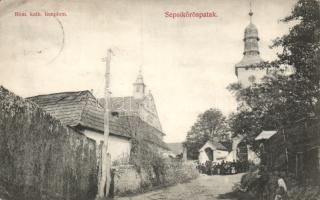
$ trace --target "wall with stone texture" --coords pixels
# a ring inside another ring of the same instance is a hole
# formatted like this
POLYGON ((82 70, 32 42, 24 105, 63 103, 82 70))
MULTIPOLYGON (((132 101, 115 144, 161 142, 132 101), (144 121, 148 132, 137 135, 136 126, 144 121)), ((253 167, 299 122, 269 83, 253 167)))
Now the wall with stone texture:
POLYGON ((197 178, 199 174, 194 163, 184 162, 172 160, 167 160, 165 166, 165 173, 160 175, 160 182, 156 182, 156 177, 155 173, 151 170, 147 171, 143 169, 139 171, 132 165, 114 166, 114 194, 118 196, 128 195, 127 194, 143 192, 150 190, 155 187, 163 186, 167 186, 188 181, 197 178))
POLYGON ((70 128, 65 127, 58 121, 42 110, 36 105, 17 96, 0 86, 0 192, 0 199, 29 200, 63 200, 86 200, 95 199, 97 188, 97 157, 96 152, 99 152, 94 141, 77 132, 70 128))
POLYGON ((115 173, 114 178, 114 193, 117 195, 121 194, 123 195, 128 193, 132 193, 140 190, 142 180, 140 175, 134 167, 135 166, 129 165, 121 165, 123 166, 118 166, 114 167, 115 171, 113 172, 115 173))

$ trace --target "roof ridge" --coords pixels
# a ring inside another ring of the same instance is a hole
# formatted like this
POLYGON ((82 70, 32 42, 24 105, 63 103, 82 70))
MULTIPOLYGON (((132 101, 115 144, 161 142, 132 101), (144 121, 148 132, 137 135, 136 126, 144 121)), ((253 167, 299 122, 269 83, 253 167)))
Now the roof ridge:
POLYGON ((47 94, 43 94, 27 97, 26 98, 26 99, 31 98, 33 98, 43 96, 51 96, 59 94, 63 94, 76 93, 87 92, 91 92, 88 90, 81 90, 79 91, 73 91, 63 92, 59 92, 47 94))
POLYGON ((121 98, 130 97, 134 97, 130 95, 125 95, 123 96, 114 96, 111 98, 121 98))

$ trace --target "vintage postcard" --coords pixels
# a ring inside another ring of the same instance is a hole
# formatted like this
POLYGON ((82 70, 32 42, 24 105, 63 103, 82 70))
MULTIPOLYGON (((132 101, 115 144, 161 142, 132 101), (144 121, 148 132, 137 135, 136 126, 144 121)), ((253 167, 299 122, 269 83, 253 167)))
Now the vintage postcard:
POLYGON ((320 200, 320 1, 314 0, 129 0, 0 0, 0 200, 179 200, 320 200))

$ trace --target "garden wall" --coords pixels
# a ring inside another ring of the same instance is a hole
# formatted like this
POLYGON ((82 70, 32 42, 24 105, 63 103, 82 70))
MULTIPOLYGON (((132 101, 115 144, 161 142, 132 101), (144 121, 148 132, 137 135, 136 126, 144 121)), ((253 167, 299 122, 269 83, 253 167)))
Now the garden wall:
POLYGON ((63 199, 68 200, 87 200, 94 199, 97 189, 97 166, 96 145, 94 141, 90 139, 70 128, 65 127, 58 121, 42 110, 36 105, 17 96, 0 86, 0 192, 0 199, 47 200, 63 199))
POLYGON ((143 192, 153 189, 155 187, 160 187, 172 185, 179 183, 181 183, 197 178, 199 174, 196 168, 192 163, 188 163, 179 161, 171 160, 166 160, 164 173, 157 178, 157 176, 153 169, 147 170, 144 169, 138 170, 132 165, 123 165, 114 167, 114 195, 122 196, 127 194, 143 192))

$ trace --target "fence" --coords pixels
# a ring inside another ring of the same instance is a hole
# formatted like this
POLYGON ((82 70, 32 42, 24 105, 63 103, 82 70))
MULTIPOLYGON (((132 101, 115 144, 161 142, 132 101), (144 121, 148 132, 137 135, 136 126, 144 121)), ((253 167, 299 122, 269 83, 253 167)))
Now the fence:
POLYGON ((311 182, 312 183, 320 183, 320 123, 319 119, 309 119, 298 122, 292 127, 279 130, 277 134, 272 137, 266 142, 261 151, 262 163, 266 165, 270 171, 284 171, 292 175, 301 183, 311 182))

